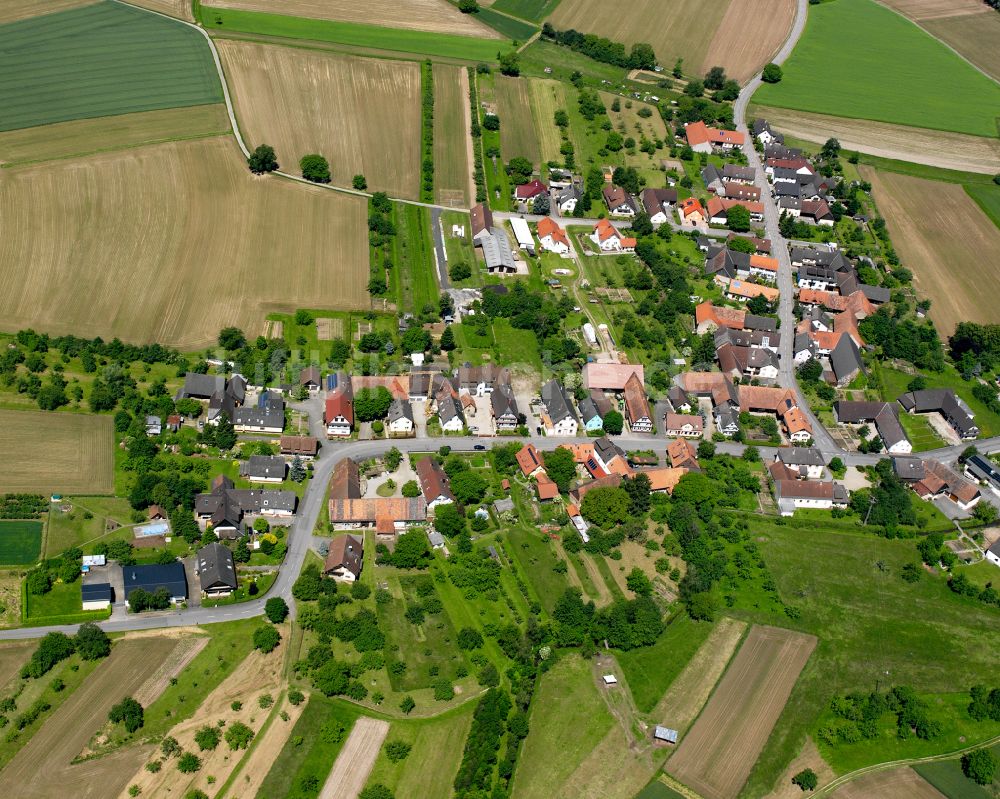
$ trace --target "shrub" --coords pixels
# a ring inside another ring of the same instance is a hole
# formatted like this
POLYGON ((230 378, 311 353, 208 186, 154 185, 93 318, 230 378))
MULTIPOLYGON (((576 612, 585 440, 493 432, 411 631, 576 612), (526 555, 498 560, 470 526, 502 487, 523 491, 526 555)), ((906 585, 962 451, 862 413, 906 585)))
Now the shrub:
POLYGON ((392 762, 399 762, 407 757, 411 750, 411 745, 402 741, 395 740, 387 743, 385 747, 385 752, 388 759, 392 762))
POLYGON ((989 749, 981 748, 967 753, 961 757, 961 767, 966 777, 980 785, 988 785, 992 783, 997 770, 997 759, 989 749))
POLYGON ((231 750, 246 749, 250 742, 254 736, 253 730, 245 724, 241 722, 236 722, 228 727, 225 733, 225 740, 231 750))
POLYGON ((192 753, 184 752, 178 760, 177 767, 180 772, 187 774, 197 772, 201 767, 201 761, 199 757, 192 753))
POLYGON ((280 633, 273 626, 261 626, 256 629, 253 634, 253 643, 255 648, 260 650, 266 654, 271 652, 279 645, 281 638, 280 633))
POLYGON ((282 622, 287 618, 289 611, 287 604, 283 598, 279 597, 272 597, 267 600, 265 604, 265 615, 272 623, 277 624, 282 622))
POLYGON ((41 641, 29 661, 22 669, 19 675, 23 678, 39 678, 49 671, 57 663, 71 656, 74 651, 74 645, 72 639, 61 633, 53 632, 46 635, 41 641))
POLYGON ((111 645, 110 639, 102 629, 93 623, 86 623, 80 626, 74 640, 74 645, 77 652, 84 660, 96 660, 105 657, 110 653, 111 645))
POLYGON ((217 726, 206 725, 200 728, 196 733, 194 737, 195 742, 201 751, 213 750, 217 747, 221 737, 221 734, 217 726))
POLYGON ((302 177, 312 182, 323 183, 330 183, 331 179, 329 165, 327 159, 321 155, 317 154, 310 154, 302 157, 300 161, 300 166, 302 173, 302 177))
POLYGON ((108 718, 113 724, 123 723, 127 732, 133 733, 144 725, 144 713, 142 705, 132 697, 127 697, 112 707, 109 712, 108 718))
POLYGON ((781 67, 778 64, 770 63, 764 67, 761 77, 764 82, 771 83, 776 83, 781 81, 783 74, 781 67))

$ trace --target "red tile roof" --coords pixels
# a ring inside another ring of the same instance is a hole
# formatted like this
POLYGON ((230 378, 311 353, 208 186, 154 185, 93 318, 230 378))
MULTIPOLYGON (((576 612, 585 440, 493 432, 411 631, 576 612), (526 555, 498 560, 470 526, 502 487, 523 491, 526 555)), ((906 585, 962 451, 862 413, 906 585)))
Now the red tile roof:
POLYGON ((538 222, 537 229, 538 235, 540 239, 551 236, 554 242, 559 242, 569 246, 569 241, 565 230, 549 217, 545 216, 538 222))

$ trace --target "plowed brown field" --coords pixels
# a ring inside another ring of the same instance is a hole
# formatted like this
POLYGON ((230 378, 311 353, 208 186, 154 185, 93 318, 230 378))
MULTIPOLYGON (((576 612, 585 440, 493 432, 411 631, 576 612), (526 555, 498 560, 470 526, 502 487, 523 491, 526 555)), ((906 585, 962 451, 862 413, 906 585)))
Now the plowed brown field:
POLYGON ((802 669, 816 644, 814 636, 772 627, 754 626, 702 713, 667 764, 667 772, 708 799, 733 799, 739 792, 765 744, 802 669))
POLYGON ((288 47, 220 39, 218 47, 235 96, 238 117, 252 147, 263 142, 273 145, 282 170, 298 174, 298 160, 307 153, 320 153, 328 159, 334 184, 350 186, 354 174, 365 174, 369 188, 412 199, 417 198, 420 161, 420 73, 417 63, 348 57, 288 47))
POLYGON ((367 308, 368 250, 365 201, 278 178, 252 176, 231 139, 223 137, 150 146, 71 162, 64 161, 0 171, 0 214, 6 230, 0 240, 0 283, 7 287, 0 298, 0 315, 8 329, 34 327, 54 334, 117 337, 133 342, 155 341, 193 350, 215 342, 219 328, 231 325, 258 331, 267 312, 301 308, 367 308))
POLYGON ((740 0, 730 4, 707 50, 702 65, 702 74, 717 65, 724 66, 729 76, 742 84, 759 71, 778 50, 789 34, 795 15, 795 0, 740 0))
POLYGON ((946 799, 941 793, 911 769, 907 767, 888 771, 878 772, 848 783, 833 794, 834 799, 871 799, 876 796, 880 799, 946 799))
POLYGON ((1000 231, 960 186, 862 167, 862 176, 872 182, 873 194, 879 210, 886 220, 889 232, 903 265, 912 270, 919 295, 933 299, 929 314, 942 336, 950 335, 959 321, 996 322, 996 295, 1000 285, 994 263, 982 254, 1000 252, 1000 231))
POLYGON ((380 750, 389 730, 389 723, 383 720, 362 717, 356 721, 322 789, 319 799, 355 799, 364 787, 380 750))

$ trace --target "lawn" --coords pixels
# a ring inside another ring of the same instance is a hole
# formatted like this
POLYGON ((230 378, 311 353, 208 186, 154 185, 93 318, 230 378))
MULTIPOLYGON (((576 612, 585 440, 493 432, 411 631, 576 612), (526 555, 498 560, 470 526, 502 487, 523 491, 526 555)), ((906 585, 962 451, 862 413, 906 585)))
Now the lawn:
POLYGON ((495 10, 537 23, 543 21, 558 5, 561 0, 496 0, 491 8, 495 10))
POLYGON ((167 19, 116 2, 101 2, 96 4, 0 26, 0 72, 6 79, 3 116, 0 120, 0 131, 74 120, 221 102, 222 92, 209 47, 197 32, 167 19))
POLYGON ((439 296, 431 237, 430 215, 428 209, 412 205, 395 204, 393 214, 397 233, 392 239, 392 263, 391 278, 396 291, 397 309, 420 312, 427 304, 437 308, 439 296))
POLYGON ((577 767, 598 745, 615 722, 598 692, 589 662, 574 654, 567 654, 541 678, 532 702, 528 734, 515 772, 511 793, 519 799, 549 799, 556 787, 562 786, 577 767))
POLYGON ((0 565, 23 565, 32 563, 39 558, 41 546, 43 523, 39 521, 22 521, 0 520, 0 565))
POLYGON ((804 521, 782 526, 754 519, 750 531, 761 550, 782 600, 794 609, 795 620, 778 610, 762 611, 749 607, 734 612, 737 616, 809 632, 820 638, 815 656, 808 662, 743 793, 759 796, 769 791, 778 775, 798 751, 806 734, 814 732, 833 695, 859 690, 870 691, 876 686, 909 685, 922 694, 940 694, 964 690, 983 679, 1000 653, 1000 636, 994 608, 953 595, 942 576, 925 576, 914 585, 900 579, 902 565, 918 562, 914 540, 886 540, 862 533, 832 531, 815 522, 804 521))
POLYGON ((389 760, 384 750, 380 752, 367 784, 384 784, 399 797, 444 797, 450 795, 453 781, 462 757, 464 744, 470 727, 476 702, 469 702, 432 719, 414 720, 393 720, 386 742, 400 741, 410 744, 412 748, 405 760, 394 763, 389 760))
POLYGON ((919 452, 937 448, 947 445, 933 429, 927 416, 921 415, 913 415, 901 412, 899 416, 902 427, 913 446, 913 450, 919 452))
POLYGON ((909 21, 871 0, 840 0, 811 7, 804 34, 784 67, 784 76, 780 83, 762 85, 753 98, 757 103, 839 116, 866 119, 992 137, 997 135, 996 110, 1000 105, 1000 86, 968 64, 959 56, 909 21))
POLYGON ((360 711, 348 703, 328 700, 317 694, 313 694, 283 748, 277 755, 257 795, 261 799, 301 795, 316 796, 315 790, 306 793, 294 793, 293 789, 309 783, 313 777, 320 786, 325 781, 344 742, 360 711), (342 723, 347 731, 339 742, 325 740, 321 732, 325 725, 338 722, 342 723))
POLYGON ((450 280, 453 287, 477 287, 482 285, 483 274, 480 262, 471 243, 470 217, 468 213, 456 211, 447 211, 442 213, 441 221, 444 231, 445 245, 449 269, 455 264, 464 262, 470 266, 472 273, 470 277, 459 281, 450 280), (458 225, 465 228, 466 236, 461 238, 451 235, 452 225, 458 225))
POLYGON ((498 42, 491 39, 481 39, 467 36, 388 28, 371 25, 336 21, 311 19, 266 13, 240 11, 201 6, 202 22, 206 28, 350 45, 355 47, 429 56, 438 56, 476 62, 495 62, 498 42))
POLYGON ((48 593, 36 595, 24 591, 24 623, 33 625, 52 624, 72 624, 109 618, 109 611, 82 611, 81 584, 78 580, 71 583, 56 582, 48 593))
POLYGON ((532 330, 517 329, 513 328, 508 319, 496 318, 493 324, 493 332, 501 364, 511 366, 526 366, 533 370, 532 374, 541 374, 541 357, 539 351, 537 338, 532 330))
POLYGON ((642 712, 651 711, 680 672, 711 632, 713 628, 710 623, 693 621, 686 613, 682 612, 671 621, 655 644, 651 646, 616 653, 616 657, 623 671, 637 708, 642 712))
MULTIPOLYGON (((566 579, 555 571, 557 558, 549 541, 540 534, 537 529, 522 525, 513 526, 505 535, 506 541, 506 549, 523 575, 526 583, 531 587, 545 611, 551 613, 558 599, 568 586, 566 579)), ((521 518, 530 518, 523 509, 518 507, 521 518)))

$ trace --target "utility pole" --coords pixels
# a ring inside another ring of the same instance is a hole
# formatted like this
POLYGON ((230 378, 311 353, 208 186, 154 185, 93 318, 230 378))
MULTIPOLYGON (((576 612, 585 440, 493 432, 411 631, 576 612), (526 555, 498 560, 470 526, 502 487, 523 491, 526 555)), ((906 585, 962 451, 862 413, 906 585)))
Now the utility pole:
POLYGON ((876 500, 873 494, 869 499, 869 507, 865 517, 864 526, 868 526, 867 525, 870 515, 870 513, 876 501, 876 500))

